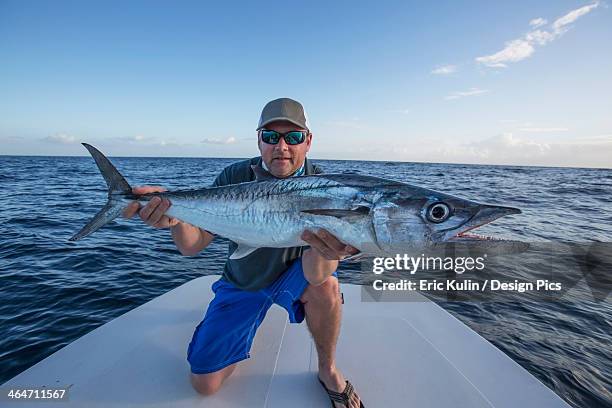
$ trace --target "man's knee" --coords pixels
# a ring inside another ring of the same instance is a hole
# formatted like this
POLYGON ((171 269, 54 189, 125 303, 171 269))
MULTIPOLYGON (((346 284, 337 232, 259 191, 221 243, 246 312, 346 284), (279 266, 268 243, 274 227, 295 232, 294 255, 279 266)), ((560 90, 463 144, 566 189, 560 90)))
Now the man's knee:
POLYGON ((195 374, 191 373, 191 383, 194 389, 200 394, 204 396, 209 396, 215 393, 220 389, 224 379, 223 375, 219 372, 213 372, 215 373, 203 374, 195 374))
POLYGON ((338 279, 334 276, 330 276, 319 286, 308 285, 300 300, 304 303, 313 301, 332 305, 336 303, 341 303, 338 279))
POLYGON ((201 395, 208 396, 217 392, 221 387, 226 378, 232 374, 237 366, 237 362, 215 372, 204 374, 197 374, 191 373, 190 376, 191 383, 194 389, 201 395))

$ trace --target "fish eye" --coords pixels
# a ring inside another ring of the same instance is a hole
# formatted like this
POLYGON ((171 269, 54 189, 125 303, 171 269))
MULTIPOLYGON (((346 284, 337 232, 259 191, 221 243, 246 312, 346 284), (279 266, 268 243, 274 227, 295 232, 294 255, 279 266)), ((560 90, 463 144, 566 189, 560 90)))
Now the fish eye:
POLYGON ((440 223, 448 219, 451 213, 450 207, 444 203, 439 202, 431 205, 428 209, 426 214, 428 219, 429 220, 435 223, 440 223))

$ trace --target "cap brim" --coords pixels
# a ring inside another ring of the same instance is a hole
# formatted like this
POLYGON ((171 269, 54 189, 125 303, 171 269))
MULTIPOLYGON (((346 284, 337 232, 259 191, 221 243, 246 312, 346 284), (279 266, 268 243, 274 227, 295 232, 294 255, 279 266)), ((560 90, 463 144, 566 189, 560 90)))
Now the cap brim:
POLYGON ((296 125, 305 130, 310 131, 304 124, 299 123, 296 121, 292 119, 285 117, 274 117, 276 118, 271 118, 262 123, 256 130, 257 131, 261 130, 264 127, 269 124, 273 122, 280 121, 286 121, 296 125))

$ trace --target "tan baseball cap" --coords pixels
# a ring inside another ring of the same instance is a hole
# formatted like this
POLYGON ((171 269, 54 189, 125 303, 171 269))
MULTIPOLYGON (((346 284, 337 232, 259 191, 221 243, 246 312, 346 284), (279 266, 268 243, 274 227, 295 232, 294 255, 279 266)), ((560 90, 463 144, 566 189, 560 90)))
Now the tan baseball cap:
POLYGON ((288 98, 280 98, 271 101, 266 104, 262 111, 257 129, 255 130, 260 130, 268 124, 275 121, 284 120, 288 121, 310 132, 307 116, 302 105, 298 101, 288 98))

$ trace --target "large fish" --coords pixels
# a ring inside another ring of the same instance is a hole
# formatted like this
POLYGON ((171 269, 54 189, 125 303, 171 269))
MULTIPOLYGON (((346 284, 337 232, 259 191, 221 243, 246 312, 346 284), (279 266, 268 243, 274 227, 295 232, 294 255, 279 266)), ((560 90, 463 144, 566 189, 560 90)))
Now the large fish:
POLYGON ((521 243, 471 235, 466 233, 505 215, 521 213, 516 208, 478 203, 428 189, 377 177, 349 174, 326 174, 276 179, 260 167, 253 167, 257 181, 219 187, 135 195, 128 183, 107 158, 93 146, 83 143, 93 157, 109 188, 107 203, 89 223, 69 240, 75 241, 90 234, 120 215, 125 207, 133 200, 145 202, 156 196, 168 198, 171 203, 167 215, 234 241, 239 245, 230 258, 235 259, 243 257, 260 247, 282 248, 309 245, 299 237, 305 229, 316 230, 323 227, 343 242, 360 250, 362 255, 382 256, 404 252, 408 249, 431 248, 447 243, 479 243, 482 250, 499 248, 502 243, 507 250, 514 252, 521 243))

